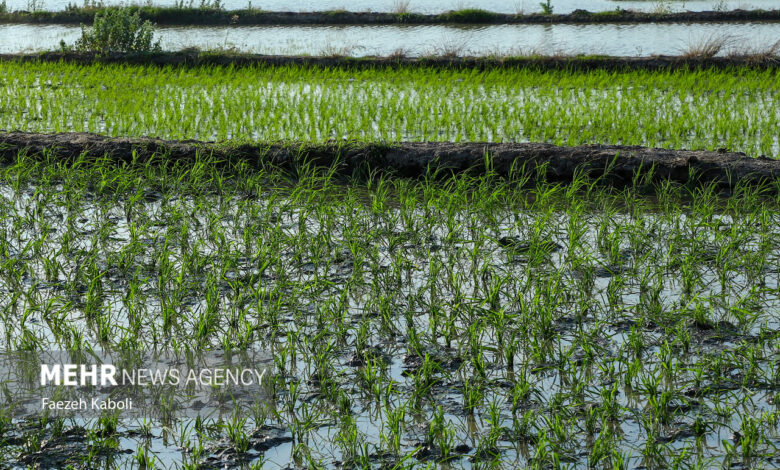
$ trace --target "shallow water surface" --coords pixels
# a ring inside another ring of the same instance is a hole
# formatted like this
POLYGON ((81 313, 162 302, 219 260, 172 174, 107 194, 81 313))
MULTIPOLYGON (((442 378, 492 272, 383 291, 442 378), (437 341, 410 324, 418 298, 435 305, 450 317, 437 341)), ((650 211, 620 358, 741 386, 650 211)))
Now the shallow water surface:
MULTIPOLYGON (((114 192, 107 187, 122 178, 108 175, 38 187, 10 178, 0 189, 0 261, 10 268, 0 272, 0 339, 6 347, 123 344, 145 349, 170 340, 209 347, 241 340, 273 355, 274 394, 268 410, 249 416, 250 451, 235 452, 222 423, 195 433, 192 419, 152 427, 143 439, 137 422, 119 425, 118 450, 105 450, 93 458, 93 463, 127 464, 143 447, 166 467, 199 461, 211 468, 244 468, 265 458, 268 468, 302 467, 305 456, 333 470, 360 458, 377 468, 405 460, 416 469, 447 460, 447 468, 474 468, 494 458, 506 468, 523 468, 553 453, 582 468, 597 460, 592 441, 609 438, 617 459, 636 469, 650 458, 722 465, 745 461, 728 450, 734 432, 756 430, 752 459, 768 468, 776 462, 769 446, 779 444, 776 422, 776 337, 780 322, 780 241, 774 231, 780 211, 758 202, 722 213, 706 195, 688 205, 650 200, 616 203, 605 193, 580 201, 580 194, 550 197, 555 188, 525 197, 489 185, 473 194, 453 189, 365 188, 341 186, 319 191, 260 182, 248 192, 231 188, 201 193, 156 190, 157 184, 114 192)), ((86 422, 68 434, 68 448, 51 445, 46 458, 85 454, 101 422, 86 422)), ((40 422, 17 420, 2 429, 21 448, 40 422)), ((44 422, 40 436, 49 438, 51 426, 44 422)))
MULTIPOLYGON (((733 23, 677 24, 511 25, 464 27, 442 26, 260 26, 224 27, 160 27, 156 34, 164 50, 179 50, 189 47, 205 49, 224 49, 263 54, 383 56, 401 52, 408 56, 435 55, 546 54, 600 54, 626 56, 677 55, 694 45, 713 38, 730 37, 729 44, 721 53, 736 49, 765 47, 780 38, 780 22, 751 22, 737 25, 733 23)), ((73 45, 81 33, 81 27, 69 25, 21 25, 0 25, 0 52, 9 53, 57 49, 61 41, 73 45)))
MULTIPOLYGON (((621 1, 613 0, 551 0, 555 13, 568 13, 578 9, 585 9, 591 11, 607 11, 619 8, 643 11, 699 11, 745 9, 772 9, 778 7, 776 0, 636 0, 621 1)), ((222 0, 220 4, 226 9, 241 9, 250 6, 270 11, 318 11, 335 10, 393 12, 406 3, 404 0, 318 0, 314 1, 298 0, 222 0)), ((535 12, 542 11, 538 0, 408 0, 408 11, 431 14, 462 8, 478 8, 502 13, 535 12)), ((77 1, 65 0, 7 0, 7 5, 10 10, 32 10, 36 9, 57 10, 64 10, 69 3, 81 4, 77 1)), ((128 4, 147 4, 171 6, 177 4, 177 0, 158 0, 146 2, 142 0, 104 0, 105 5, 128 4)), ((192 2, 192 6, 199 6, 202 0, 186 0, 192 2)))

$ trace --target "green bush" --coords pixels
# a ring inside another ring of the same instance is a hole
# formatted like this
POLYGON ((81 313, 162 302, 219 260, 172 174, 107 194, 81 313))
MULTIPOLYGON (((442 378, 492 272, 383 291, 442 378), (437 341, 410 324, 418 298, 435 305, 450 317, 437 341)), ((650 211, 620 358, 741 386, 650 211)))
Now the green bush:
POLYGON ((141 19, 139 13, 128 8, 113 8, 101 11, 95 14, 93 26, 90 30, 82 24, 82 35, 75 44, 75 49, 81 51, 107 53, 112 52, 146 52, 161 51, 160 41, 153 42, 154 27, 152 23, 141 19))

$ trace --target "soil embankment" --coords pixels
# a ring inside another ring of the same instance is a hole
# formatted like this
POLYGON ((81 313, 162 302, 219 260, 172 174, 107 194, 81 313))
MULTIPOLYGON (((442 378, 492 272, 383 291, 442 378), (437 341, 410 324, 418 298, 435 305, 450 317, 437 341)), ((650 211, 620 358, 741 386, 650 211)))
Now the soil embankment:
MULTIPOLYGON (((457 10, 436 14, 377 12, 354 12, 339 10, 315 12, 274 12, 255 9, 233 10, 222 10, 203 8, 190 8, 134 6, 142 18, 162 25, 361 25, 414 24, 539 24, 560 23, 564 24, 603 23, 739 22, 750 21, 780 21, 780 10, 687 11, 683 12, 639 12, 617 8, 611 11, 595 12, 580 9, 568 14, 505 14, 476 9, 457 10)), ((19 11, 0 14, 0 23, 62 24, 92 23, 96 13, 108 8, 73 8, 63 11, 19 11)))
POLYGON ((728 69, 742 67, 774 71, 780 68, 780 56, 759 54, 723 57, 676 56, 623 57, 619 56, 527 56, 505 57, 462 57, 440 56, 408 57, 399 56, 381 57, 315 56, 291 56, 225 53, 186 49, 181 51, 152 53, 110 53, 106 54, 56 51, 37 53, 0 54, 0 62, 6 61, 56 63, 62 62, 80 65, 105 64, 124 64, 158 66, 177 66, 190 67, 213 66, 245 67, 286 66, 290 65, 333 68, 338 67, 358 70, 412 67, 459 69, 531 68, 543 70, 565 70, 572 71, 607 70, 624 71, 637 70, 660 71, 702 69, 728 69))
POLYGON ((29 155, 39 155, 48 152, 67 161, 86 153, 98 157, 106 156, 121 161, 143 161, 155 155, 165 155, 166 160, 192 160, 198 155, 211 155, 225 161, 243 160, 253 164, 267 163, 291 169, 303 160, 327 166, 337 163, 340 172, 347 174, 363 170, 378 170, 409 177, 422 176, 430 168, 454 172, 484 171, 487 154, 494 170, 499 174, 506 175, 514 168, 538 171, 555 181, 570 181, 580 172, 586 172, 592 177, 599 177, 606 183, 620 186, 631 183, 637 175, 644 174, 651 168, 653 179, 667 179, 684 184, 691 182, 691 175, 695 175, 696 182, 714 182, 724 187, 732 187, 739 182, 758 183, 780 179, 780 161, 764 157, 752 158, 742 153, 674 150, 628 146, 594 145, 563 147, 540 143, 462 143, 432 142, 384 144, 333 142, 319 144, 269 143, 234 144, 193 141, 171 141, 148 138, 115 138, 83 133, 42 134, 13 132, 0 134, 0 159, 11 163, 22 150, 29 155))

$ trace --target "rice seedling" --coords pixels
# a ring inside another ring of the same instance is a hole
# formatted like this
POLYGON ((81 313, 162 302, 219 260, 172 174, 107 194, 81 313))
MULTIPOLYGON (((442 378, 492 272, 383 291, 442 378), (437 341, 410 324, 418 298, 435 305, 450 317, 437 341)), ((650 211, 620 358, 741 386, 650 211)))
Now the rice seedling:
POLYGON ((375 71, 289 67, 248 68, 244 69, 208 67, 186 69, 100 65, 85 67, 60 64, 24 64, 4 62, 1 66, 5 77, 0 128, 45 132, 86 131, 115 136, 158 136, 171 139, 297 141, 356 140, 382 142, 411 141, 473 141, 506 142, 542 141, 562 145, 597 143, 644 145, 653 147, 743 151, 753 156, 778 154, 777 80, 772 70, 649 72, 592 71, 579 73, 521 70, 452 71, 415 68, 375 71))
MULTIPOLYGON (((777 459, 777 317, 780 253, 778 198, 765 187, 737 186, 727 200, 715 188, 637 181, 623 189, 609 188, 582 175, 566 186, 520 171, 501 179, 488 169, 482 174, 428 174, 414 180, 371 173, 346 177, 301 158, 295 170, 217 161, 204 154, 186 165, 164 156, 122 163, 84 155, 69 162, 45 155, 21 155, 0 168, 0 341, 5 349, 177 349, 260 350, 269 351, 268 401, 242 415, 185 419, 149 417, 134 424, 107 415, 87 425, 45 416, 29 421, 0 417, 1 465, 47 463, 64 453, 110 466, 200 467, 217 455, 245 468, 266 463, 326 468, 339 466, 401 468, 503 466, 701 467, 737 463, 771 467, 777 459), (74 446, 57 451, 66 436, 81 436, 74 446), (135 457, 120 452, 136 436, 135 457)), ((570 144, 604 140, 672 146, 721 146, 725 141, 752 154, 776 153, 776 81, 770 73, 752 71, 672 73, 400 70, 369 73, 287 67, 260 69, 165 69, 4 63, 3 126, 56 130, 95 130, 108 134, 219 138, 417 140, 546 140, 570 144), (634 114, 641 126, 628 126, 619 114, 634 114), (710 118, 708 105, 730 117, 710 118)))

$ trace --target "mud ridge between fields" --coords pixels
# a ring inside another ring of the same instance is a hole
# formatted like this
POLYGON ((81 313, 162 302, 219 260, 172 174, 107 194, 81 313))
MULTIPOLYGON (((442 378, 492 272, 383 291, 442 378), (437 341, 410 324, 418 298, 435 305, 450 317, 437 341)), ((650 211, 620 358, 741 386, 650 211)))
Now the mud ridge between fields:
POLYGON ((701 57, 667 56, 632 57, 610 56, 530 56, 508 57, 461 57, 429 56, 416 58, 402 57, 293 56, 225 53, 186 49, 181 51, 153 53, 110 53, 106 54, 50 51, 38 53, 0 54, 0 62, 9 61, 28 63, 70 63, 78 65, 107 64, 127 64, 136 65, 197 67, 206 66, 251 67, 298 66, 333 68, 345 68, 357 70, 414 67, 445 69, 473 69, 530 68, 541 70, 563 70, 574 71, 605 70, 626 71, 635 70, 660 71, 702 69, 728 69, 740 67, 776 71, 780 66, 780 56, 753 55, 728 57, 701 57))
POLYGON ((604 183, 620 186, 630 184, 639 175, 647 175, 652 167, 652 179, 689 183, 713 182, 723 187, 733 187, 739 182, 756 183, 777 181, 780 177, 780 161, 763 156, 752 158, 743 153, 660 149, 635 146, 591 145, 564 147, 541 143, 482 143, 410 142, 391 144, 332 142, 317 144, 283 143, 261 143, 239 144, 192 141, 173 141, 150 138, 114 138, 86 133, 41 134, 21 132, 0 133, 0 158, 7 163, 14 162, 21 151, 32 157, 49 154, 69 162, 83 154, 98 157, 107 157, 120 161, 147 161, 154 156, 165 156, 160 161, 189 161, 200 155, 210 155, 226 162, 246 161, 254 165, 266 163, 284 168, 294 168, 303 161, 325 166, 337 165, 342 174, 352 174, 357 171, 384 171, 407 177, 421 176, 431 169, 445 170, 445 173, 470 171, 484 172, 488 161, 497 174, 504 175, 521 168, 555 181, 570 181, 581 171, 592 177, 600 177, 604 183))
MULTIPOLYGON (((637 12, 619 8, 611 11, 595 12, 579 9, 571 13, 546 15, 541 13, 521 14, 507 14, 475 9, 458 10, 435 14, 377 12, 353 12, 340 10, 311 12, 278 12, 253 9, 233 10, 219 10, 215 9, 137 6, 131 8, 138 11, 141 17, 162 25, 302 25, 329 24, 376 25, 399 24, 536 24, 567 23, 582 24, 586 23, 717 22, 770 21, 780 20, 780 10, 752 10, 661 12, 637 12)), ((11 23, 65 24, 89 23, 93 21, 95 13, 109 8, 77 8, 66 11, 17 11, 0 14, 0 22, 11 23)))

